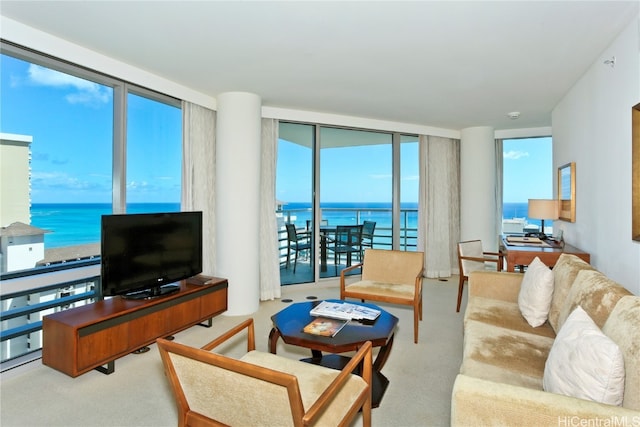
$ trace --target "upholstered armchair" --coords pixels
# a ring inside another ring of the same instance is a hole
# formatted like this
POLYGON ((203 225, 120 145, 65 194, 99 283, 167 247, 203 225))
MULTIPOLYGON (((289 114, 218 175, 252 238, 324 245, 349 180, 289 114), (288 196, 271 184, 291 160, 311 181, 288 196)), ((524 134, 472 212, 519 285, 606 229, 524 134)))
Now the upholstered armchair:
POLYGON ((367 342, 341 371, 295 360, 255 350, 255 336, 253 319, 248 319, 199 349, 163 339, 157 340, 166 375, 170 383, 178 408, 178 426, 309 426, 348 426, 361 409, 363 426, 371 426, 371 399, 372 353, 371 343, 367 342), (210 351, 245 329, 247 333, 247 353, 238 360, 210 351), (361 376, 353 374, 353 370, 360 372, 361 376))
POLYGON ((418 343, 418 324, 422 317, 422 290, 424 259, 424 252, 410 252, 394 250, 368 249, 364 252, 363 262, 341 270, 340 283, 340 299, 355 298, 365 301, 375 301, 412 306, 414 321, 414 342, 418 343), (350 284, 345 283, 345 274, 360 267, 362 271, 361 280, 350 284))

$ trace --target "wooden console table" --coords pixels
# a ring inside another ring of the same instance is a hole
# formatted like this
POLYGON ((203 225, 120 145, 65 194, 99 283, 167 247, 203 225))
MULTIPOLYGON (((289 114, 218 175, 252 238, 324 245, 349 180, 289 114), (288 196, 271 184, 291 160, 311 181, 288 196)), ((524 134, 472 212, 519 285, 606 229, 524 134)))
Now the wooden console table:
POLYGON ((44 364, 71 376, 76 377, 93 369, 109 374, 114 371, 116 359, 153 343, 157 338, 166 337, 205 321, 209 320, 208 326, 211 326, 211 318, 227 310, 227 291, 228 283, 226 279, 212 278, 206 284, 198 285, 181 280, 179 292, 155 299, 141 300, 125 299, 119 296, 48 315, 43 318, 43 341, 42 360, 44 364))
POLYGON ((526 246, 509 244, 503 236, 500 243, 500 250, 504 255, 507 265, 507 271, 514 272, 517 265, 528 265, 537 257, 545 264, 550 267, 554 266, 559 257, 563 253, 567 253, 575 255, 589 263, 590 261, 590 254, 585 252, 580 249, 568 244, 561 245, 548 242, 549 246, 545 245, 535 246, 531 245, 526 246))

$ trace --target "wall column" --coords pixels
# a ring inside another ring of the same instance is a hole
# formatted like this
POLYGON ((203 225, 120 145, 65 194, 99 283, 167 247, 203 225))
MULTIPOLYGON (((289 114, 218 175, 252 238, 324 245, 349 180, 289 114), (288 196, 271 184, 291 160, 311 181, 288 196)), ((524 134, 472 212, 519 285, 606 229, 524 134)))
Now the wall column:
POLYGON ((482 239, 484 250, 495 251, 498 247, 498 230, 496 230, 495 211, 496 162, 494 129, 490 127, 473 127, 461 130, 460 168, 461 206, 461 241, 467 240, 482 239))
POLYGON ((261 98, 255 94, 242 92, 227 92, 217 96, 216 155, 215 174, 216 180, 216 232, 217 276, 228 279, 228 315, 246 315, 257 311, 259 304, 259 206, 260 153, 261 137, 261 98))

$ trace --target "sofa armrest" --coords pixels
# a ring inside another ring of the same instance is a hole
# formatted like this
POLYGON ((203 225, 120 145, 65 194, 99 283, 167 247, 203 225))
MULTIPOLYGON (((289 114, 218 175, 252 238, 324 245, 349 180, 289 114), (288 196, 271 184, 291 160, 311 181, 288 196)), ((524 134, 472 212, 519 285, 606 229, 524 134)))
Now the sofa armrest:
POLYGON ((522 273, 501 272, 487 271, 473 271, 469 277, 469 297, 482 297, 496 299, 511 302, 517 302, 521 283, 523 277, 522 273))
POLYGON ((632 426, 640 424, 640 412, 624 408, 537 390, 480 379, 460 374, 457 377, 453 387, 451 409, 451 426, 493 426, 498 425, 539 426, 566 426, 623 425, 632 426))

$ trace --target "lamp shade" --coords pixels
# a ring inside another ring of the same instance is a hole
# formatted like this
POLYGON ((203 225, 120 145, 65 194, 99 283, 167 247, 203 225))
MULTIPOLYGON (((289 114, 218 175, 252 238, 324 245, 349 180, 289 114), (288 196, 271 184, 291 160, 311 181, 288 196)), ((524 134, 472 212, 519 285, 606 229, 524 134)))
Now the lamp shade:
POLYGON ((554 220, 559 218, 559 207, 558 200, 554 199, 528 199, 528 217, 534 219, 549 219, 554 220))

